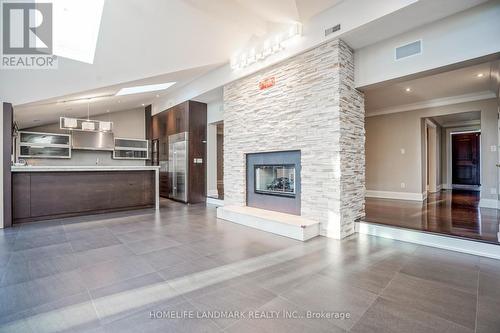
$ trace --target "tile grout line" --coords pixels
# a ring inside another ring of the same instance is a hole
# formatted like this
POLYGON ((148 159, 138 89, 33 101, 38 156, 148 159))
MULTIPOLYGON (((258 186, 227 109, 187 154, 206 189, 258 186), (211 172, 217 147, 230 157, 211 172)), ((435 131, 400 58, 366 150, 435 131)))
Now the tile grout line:
POLYGON ((479 267, 477 274, 477 280, 476 299, 476 306, 475 321, 474 332, 477 332, 478 319, 479 301, 479 287, 481 271, 480 264, 479 267))

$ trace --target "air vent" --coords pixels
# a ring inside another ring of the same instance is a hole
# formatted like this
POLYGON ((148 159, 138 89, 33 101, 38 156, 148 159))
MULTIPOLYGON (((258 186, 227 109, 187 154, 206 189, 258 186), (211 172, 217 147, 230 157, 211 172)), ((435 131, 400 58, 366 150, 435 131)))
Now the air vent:
POLYGON ((325 30, 325 37, 331 34, 340 30, 341 29, 341 25, 339 24, 337 25, 332 27, 325 30))
POLYGON ((417 55, 422 53, 422 42, 423 41, 419 40, 414 42, 395 48, 395 59, 398 60, 412 56, 417 55))

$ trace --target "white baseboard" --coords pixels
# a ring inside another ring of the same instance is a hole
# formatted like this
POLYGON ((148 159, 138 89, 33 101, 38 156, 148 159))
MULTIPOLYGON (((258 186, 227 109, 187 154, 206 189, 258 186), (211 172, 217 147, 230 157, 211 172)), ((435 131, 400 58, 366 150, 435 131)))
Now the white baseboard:
POLYGON ((207 192, 207 196, 210 197, 218 197, 218 190, 216 189, 208 189, 207 192))
POLYGON ((360 222, 355 224, 356 231, 360 233, 407 242, 449 250, 496 259, 500 259, 500 246, 498 245, 458 238, 438 235, 419 231, 374 224, 364 222, 360 222))
POLYGON ((485 208, 490 208, 497 209, 500 207, 499 204, 498 200, 493 199, 489 199, 481 198, 479 204, 480 207, 485 208))
POLYGON ((214 205, 220 207, 220 206, 224 206, 224 200, 217 199, 215 198, 207 197, 206 200, 206 204, 209 204, 214 205))
POLYGON ((366 190, 365 197, 392 199, 401 200, 423 201, 425 197, 423 193, 400 192, 382 191, 366 190))

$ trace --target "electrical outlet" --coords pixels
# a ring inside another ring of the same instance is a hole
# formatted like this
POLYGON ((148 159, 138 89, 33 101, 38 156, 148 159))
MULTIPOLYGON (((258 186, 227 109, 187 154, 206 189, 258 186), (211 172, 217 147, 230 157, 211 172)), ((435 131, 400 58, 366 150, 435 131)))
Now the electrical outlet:
POLYGON ((496 152, 497 150, 497 146, 495 145, 491 145, 490 148, 491 152, 496 152))
POLYGON ((406 188, 406 184, 403 182, 401 182, 400 186, 402 189, 406 188))

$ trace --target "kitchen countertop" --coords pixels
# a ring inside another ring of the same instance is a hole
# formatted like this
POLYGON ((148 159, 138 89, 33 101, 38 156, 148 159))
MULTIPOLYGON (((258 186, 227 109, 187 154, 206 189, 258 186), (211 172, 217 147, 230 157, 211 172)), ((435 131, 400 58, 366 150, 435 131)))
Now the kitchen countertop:
POLYGON ((64 172, 73 171, 77 172, 82 171, 82 172, 87 171, 132 171, 147 170, 156 171, 160 169, 160 166, 12 166, 11 169, 12 172, 64 172))

